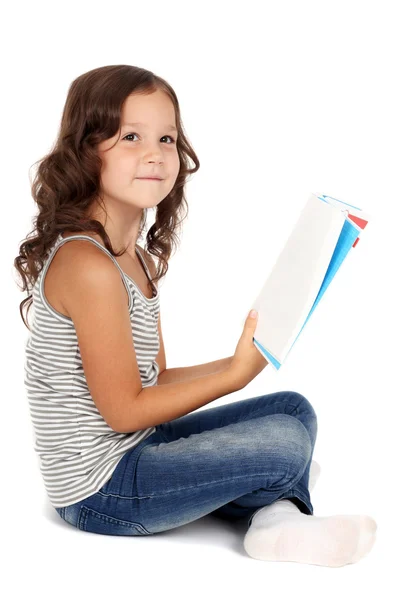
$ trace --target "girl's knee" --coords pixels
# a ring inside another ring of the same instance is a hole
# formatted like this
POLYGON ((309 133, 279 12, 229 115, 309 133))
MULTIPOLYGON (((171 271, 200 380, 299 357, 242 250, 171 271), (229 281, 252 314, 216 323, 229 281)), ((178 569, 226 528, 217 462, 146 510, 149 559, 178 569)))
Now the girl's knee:
POLYGON ((311 418, 315 419, 317 422, 317 416, 315 411, 312 405, 308 399, 297 391, 290 392, 291 396, 290 400, 289 400, 291 404, 296 404, 297 408, 297 414, 302 413, 306 413, 311 418))
POLYGON ((309 434, 305 426, 297 417, 286 414, 276 414, 274 417, 273 429, 274 427, 274 443, 276 452, 290 462, 297 463, 299 468, 308 463, 312 453, 312 446, 309 434))

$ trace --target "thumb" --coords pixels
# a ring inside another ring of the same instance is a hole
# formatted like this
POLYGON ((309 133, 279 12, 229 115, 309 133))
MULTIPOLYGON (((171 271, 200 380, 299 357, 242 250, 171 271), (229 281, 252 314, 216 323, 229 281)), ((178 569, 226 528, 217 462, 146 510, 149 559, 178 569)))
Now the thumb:
POLYGON ((259 312, 254 309, 252 309, 249 313, 246 321, 246 325, 251 327, 255 327, 256 323, 257 323, 258 313, 259 312))

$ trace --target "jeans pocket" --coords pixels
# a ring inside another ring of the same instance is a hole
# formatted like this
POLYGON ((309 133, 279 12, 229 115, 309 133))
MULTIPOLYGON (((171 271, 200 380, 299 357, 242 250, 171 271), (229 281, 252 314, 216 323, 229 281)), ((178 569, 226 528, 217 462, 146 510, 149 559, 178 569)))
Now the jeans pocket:
POLYGON ((140 523, 128 521, 116 518, 89 508, 83 505, 80 509, 79 513, 77 526, 78 528, 87 532, 110 535, 126 535, 130 536, 145 535, 151 535, 151 532, 147 531, 140 523))

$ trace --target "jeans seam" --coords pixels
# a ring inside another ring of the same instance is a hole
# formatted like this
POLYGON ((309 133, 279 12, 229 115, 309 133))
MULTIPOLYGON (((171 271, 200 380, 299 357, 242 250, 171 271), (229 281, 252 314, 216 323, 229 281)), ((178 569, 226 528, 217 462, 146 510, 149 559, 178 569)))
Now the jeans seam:
MULTIPOLYGON (((110 496, 124 499, 128 500, 133 499, 140 499, 153 498, 157 497, 164 496, 178 492, 189 490, 196 488, 203 487, 212 484, 220 484, 241 479, 247 479, 250 477, 255 477, 265 475, 265 472, 263 472, 250 475, 245 475, 212 481, 201 484, 198 484, 169 491, 165 492, 142 497, 138 496, 126 496, 118 494, 99 492, 97 493, 106 496, 110 496)), ((269 475, 276 476, 282 475, 279 473, 269 473, 269 475)))

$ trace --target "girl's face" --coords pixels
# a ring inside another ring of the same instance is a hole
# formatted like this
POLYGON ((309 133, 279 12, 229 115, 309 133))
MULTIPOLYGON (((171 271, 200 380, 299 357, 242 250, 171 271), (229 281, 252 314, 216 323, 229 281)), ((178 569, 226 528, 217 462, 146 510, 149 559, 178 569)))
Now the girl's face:
POLYGON ((179 172, 180 163, 176 145, 177 139, 174 105, 166 94, 158 90, 148 95, 133 94, 128 97, 123 106, 121 117, 121 135, 117 134, 108 140, 101 142, 98 147, 99 153, 102 160, 101 178, 102 194, 105 200, 117 201, 125 205, 123 208, 135 207, 140 209, 151 208, 159 204, 172 190, 179 172), (139 179, 152 176, 159 176, 161 180, 139 179), (107 151, 115 142, 115 146, 107 151))

